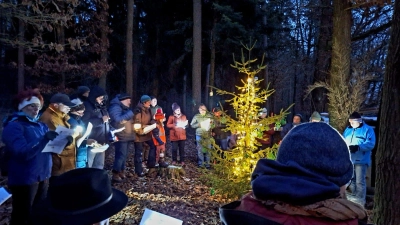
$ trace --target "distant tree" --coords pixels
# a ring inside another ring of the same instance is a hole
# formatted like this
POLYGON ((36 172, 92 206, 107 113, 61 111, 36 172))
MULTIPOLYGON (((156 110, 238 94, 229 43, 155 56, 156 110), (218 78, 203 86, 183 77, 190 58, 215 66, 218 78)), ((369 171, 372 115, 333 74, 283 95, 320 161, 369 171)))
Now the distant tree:
POLYGON ((398 139, 400 135, 400 66, 400 1, 395 1, 394 5, 393 24, 391 30, 391 35, 384 79, 383 90, 379 116, 379 125, 378 146, 376 156, 376 177, 374 206, 373 210, 374 214, 373 218, 376 225, 396 225, 400 224, 400 216, 399 212, 400 206, 400 156, 399 152, 400 146, 400 142, 398 139))
POLYGON ((202 33, 201 35, 202 29, 202 7, 201 0, 193 0, 193 55, 193 59, 192 64, 193 62, 192 73, 192 96, 194 105, 198 105, 201 101, 201 78, 202 72, 201 74, 202 68, 202 33))
POLYGON ((126 92, 130 95, 132 96, 133 92, 133 30, 134 10, 134 0, 127 0, 127 23, 126 44, 126 92))

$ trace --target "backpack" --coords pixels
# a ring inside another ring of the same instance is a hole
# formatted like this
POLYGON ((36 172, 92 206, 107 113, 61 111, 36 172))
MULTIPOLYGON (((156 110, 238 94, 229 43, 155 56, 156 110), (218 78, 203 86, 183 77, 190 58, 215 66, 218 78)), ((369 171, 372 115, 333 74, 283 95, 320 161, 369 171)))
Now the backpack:
POLYGON ((0 175, 4 177, 8 176, 8 163, 10 158, 10 154, 7 150, 7 147, 4 145, 0 147, 0 175))

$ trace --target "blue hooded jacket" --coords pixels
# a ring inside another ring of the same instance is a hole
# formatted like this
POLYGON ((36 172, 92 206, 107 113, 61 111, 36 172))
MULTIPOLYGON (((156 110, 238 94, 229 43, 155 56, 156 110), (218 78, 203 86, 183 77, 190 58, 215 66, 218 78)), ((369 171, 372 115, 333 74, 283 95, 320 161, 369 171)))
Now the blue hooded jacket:
POLYGON ((51 158, 51 153, 42 153, 43 148, 45 147, 49 140, 43 137, 49 129, 44 123, 29 119, 28 117, 21 112, 13 114, 4 121, 4 129, 2 135, 2 140, 5 144, 10 155, 8 163, 8 185, 28 185, 48 179, 51 174, 52 163, 51 158))
POLYGON ((369 167, 371 164, 371 154, 376 142, 375 134, 373 128, 362 122, 358 128, 354 128, 350 126, 345 129, 343 136, 348 146, 353 145, 358 145, 360 150, 354 153, 351 153, 351 159, 354 164, 367 164, 369 167))

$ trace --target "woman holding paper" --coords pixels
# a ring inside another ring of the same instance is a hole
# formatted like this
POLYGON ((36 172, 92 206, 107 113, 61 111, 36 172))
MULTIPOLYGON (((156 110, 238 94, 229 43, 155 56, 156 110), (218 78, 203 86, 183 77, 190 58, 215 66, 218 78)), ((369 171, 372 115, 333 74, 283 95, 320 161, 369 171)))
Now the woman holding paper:
POLYGON ((28 218, 33 205, 46 197, 48 185, 48 180, 51 174, 52 161, 50 153, 42 153, 43 149, 49 141, 54 139, 58 134, 53 131, 49 131, 48 127, 43 123, 38 121, 38 114, 43 105, 43 98, 39 93, 32 90, 20 91, 14 100, 15 108, 18 110, 4 121, 4 129, 2 135, 2 140, 5 144, 8 157, 8 186, 12 192, 12 204, 11 225, 23 225, 28 223, 28 218))
POLYGON ((188 125, 188 121, 186 117, 181 111, 180 107, 177 103, 173 103, 172 105, 173 115, 170 115, 168 119, 167 124, 166 126, 170 129, 169 136, 172 146, 172 164, 176 164, 177 162, 177 155, 178 149, 179 147, 179 153, 181 167, 185 165, 184 160, 185 162, 185 149, 184 151, 186 136, 186 131, 185 129, 188 125))

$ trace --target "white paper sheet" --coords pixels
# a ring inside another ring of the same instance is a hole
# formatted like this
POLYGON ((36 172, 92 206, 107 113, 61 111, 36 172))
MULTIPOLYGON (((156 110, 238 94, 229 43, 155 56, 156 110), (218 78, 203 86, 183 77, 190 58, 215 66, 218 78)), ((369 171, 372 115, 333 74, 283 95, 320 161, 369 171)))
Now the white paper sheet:
POLYGON ((201 122, 200 121, 201 128, 206 130, 207 132, 210 128, 210 125, 211 121, 209 118, 205 120, 201 122))
POLYGON ((76 141, 76 146, 79 147, 89 134, 90 134, 93 127, 92 123, 89 122, 85 132, 83 136, 76 141))
POLYGON ((8 193, 6 189, 4 187, 0 187, 0 205, 1 205, 8 199, 12 196, 12 194, 8 193))
POLYGON ((51 152, 59 154, 62 152, 66 145, 68 141, 66 138, 67 136, 71 136, 74 134, 74 130, 70 129, 67 128, 62 126, 58 126, 55 131, 59 134, 53 141, 49 141, 48 143, 42 151, 43 152, 51 152))
POLYGON ((150 132, 151 131, 156 128, 156 123, 155 123, 151 125, 149 125, 143 128, 143 133, 146 134, 150 132))
POLYGON ((176 126, 181 128, 185 129, 185 128, 188 124, 188 120, 185 121, 177 122, 177 125, 176 126))
POLYGON ((141 220, 140 225, 182 225, 183 221, 166 215, 149 209, 147 208, 146 207, 143 216, 141 220))
POLYGON ((107 144, 104 145, 100 147, 94 148, 91 149, 91 152, 98 153, 98 152, 102 152, 106 151, 109 147, 109 145, 107 144))

